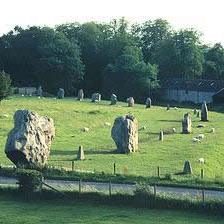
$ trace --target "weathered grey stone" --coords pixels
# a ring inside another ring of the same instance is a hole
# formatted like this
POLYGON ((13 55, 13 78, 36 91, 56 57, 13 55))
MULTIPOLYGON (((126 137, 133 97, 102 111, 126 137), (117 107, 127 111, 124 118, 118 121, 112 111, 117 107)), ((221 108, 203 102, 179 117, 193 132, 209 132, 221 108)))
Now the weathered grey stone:
POLYGON ((128 107, 133 107, 135 102, 133 97, 128 97, 130 98, 126 98, 128 99, 126 100, 128 104, 128 107))
POLYGON ((94 93, 93 92, 91 101, 94 102, 100 102, 101 100, 101 94, 99 93, 94 93))
POLYGON ((200 111, 197 111, 197 118, 201 117, 200 116, 200 111))
POLYGON ((29 167, 32 166, 40 167, 45 165, 47 161, 48 157, 50 153, 50 149, 52 141, 55 135, 55 130, 54 126, 53 119, 49 118, 45 116, 40 116, 34 112, 26 110, 18 110, 14 115, 14 128, 9 132, 7 140, 5 147, 5 152, 7 156, 15 165, 19 166, 21 165, 29 167))
POLYGON ((159 140, 162 141, 163 141, 164 137, 163 131, 161 130, 159 134, 159 140))
POLYGON ((63 99, 65 94, 65 92, 63 88, 59 88, 58 92, 57 93, 57 98, 59 99, 63 99))
POLYGON ((187 113, 184 115, 184 119, 182 121, 182 132, 183 134, 187 134, 191 133, 192 129, 192 125, 191 118, 189 113, 187 113))
POLYGON ((166 110, 170 110, 170 105, 168 103, 167 106, 166 110))
POLYGON ((77 155, 77 160, 85 160, 84 149, 83 151, 83 146, 79 146, 79 149, 77 155))
POLYGON ((208 121, 208 111, 207 106, 205 100, 202 104, 201 111, 201 121, 208 121))
POLYGON ((191 163, 187 160, 186 162, 185 160, 183 171, 184 174, 192 174, 193 173, 192 170, 191 163))
POLYGON ((83 89, 79 89, 78 93, 78 97, 77 97, 79 101, 82 101, 84 98, 84 93, 83 89))
POLYGON ((42 97, 43 95, 43 91, 41 86, 39 86, 37 90, 37 96, 38 96, 42 97))
POLYGON ((114 94, 112 94, 111 97, 111 105, 116 105, 117 101, 117 96, 114 94))
POLYGON ((151 104, 152 104, 151 98, 148 97, 146 100, 146 108, 151 108, 151 104))
POLYGON ((194 115, 197 115, 197 111, 198 112, 196 108, 194 110, 194 115))
POLYGON ((115 119, 114 124, 111 131, 111 135, 116 144, 118 152, 123 153, 127 153, 136 152, 138 149, 138 124, 137 119, 136 119, 131 115, 124 115, 126 116, 122 116, 115 119))

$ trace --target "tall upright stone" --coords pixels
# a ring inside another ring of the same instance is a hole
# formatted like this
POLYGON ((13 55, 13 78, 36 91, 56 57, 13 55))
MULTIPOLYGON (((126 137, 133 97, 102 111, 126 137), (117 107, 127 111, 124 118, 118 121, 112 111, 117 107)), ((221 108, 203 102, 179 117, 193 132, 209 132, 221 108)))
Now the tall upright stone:
POLYGON ((111 105, 116 105, 117 101, 117 96, 114 94, 112 94, 111 97, 111 105))
POLYGON ((77 160, 85 160, 84 149, 83 151, 83 146, 79 146, 79 149, 77 155, 77 160))
POLYGON ((57 98, 59 99, 63 99, 65 94, 65 92, 63 88, 59 88, 58 92, 57 93, 57 98))
POLYGON ((83 89, 79 89, 78 92, 78 96, 77 97, 79 101, 82 101, 84 98, 84 93, 83 89))
POLYGON ((126 100, 128 104, 128 107, 133 107, 135 103, 134 98, 132 97, 128 97, 130 98, 126 98, 128 99, 126 100))
POLYGON ((170 105, 168 103, 167 106, 166 110, 170 110, 170 105))
POLYGON ((192 174, 193 173, 190 161, 186 160, 188 161, 185 161, 183 171, 184 174, 192 174))
POLYGON ((162 130, 161 130, 159 134, 159 140, 162 141, 163 141, 164 137, 164 134, 162 130))
POLYGON ((52 141, 55 135, 55 131, 53 119, 45 116, 40 116, 36 113, 31 111, 25 110, 17 110, 14 115, 14 128, 9 132, 7 140, 5 147, 5 152, 7 156, 16 166, 35 167, 43 167, 47 162, 50 153, 50 149, 52 141))
POLYGON ((99 93, 94 93, 93 92, 91 101, 94 102, 100 102, 101 100, 101 94, 99 93))
POLYGON ((206 121, 204 122, 208 121, 208 111, 206 102, 205 100, 202 104, 201 111, 201 121, 206 121))
POLYGON ((191 117, 189 113, 187 113, 184 115, 184 119, 182 121, 182 133, 184 134, 188 134, 192 132, 192 126, 191 117))
POLYGON ((135 116, 129 115, 124 115, 126 116, 122 116, 115 119, 114 124, 111 131, 111 135, 117 147, 117 151, 120 153, 129 153, 138 151, 138 123, 136 118, 133 117, 135 116))
POLYGON ((41 86, 39 86, 37 90, 37 96, 42 97, 43 95, 43 91, 41 86))
POLYGON ((151 98, 148 97, 146 100, 146 108, 151 108, 152 102, 151 98))

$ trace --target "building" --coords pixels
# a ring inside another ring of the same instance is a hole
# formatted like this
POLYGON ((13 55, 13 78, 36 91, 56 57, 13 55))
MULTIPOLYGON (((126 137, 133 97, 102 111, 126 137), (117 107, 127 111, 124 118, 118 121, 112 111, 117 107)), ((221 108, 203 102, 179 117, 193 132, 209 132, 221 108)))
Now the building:
POLYGON ((180 103, 183 102, 192 102, 197 104, 202 102, 205 101, 208 103, 212 103, 213 101, 213 97, 216 96, 218 97, 218 93, 223 94, 224 88, 224 81, 220 80, 198 80, 200 79, 193 80, 173 79, 170 79, 161 81, 162 95, 164 99, 172 101, 176 101, 180 103))

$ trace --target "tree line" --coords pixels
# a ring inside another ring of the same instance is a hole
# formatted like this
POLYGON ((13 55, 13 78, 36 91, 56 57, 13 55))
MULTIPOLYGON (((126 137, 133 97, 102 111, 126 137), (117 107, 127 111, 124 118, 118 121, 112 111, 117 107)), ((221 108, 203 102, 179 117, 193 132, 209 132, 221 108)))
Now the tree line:
POLYGON ((94 22, 61 24, 53 28, 32 26, 25 29, 18 26, 8 33, 0 37, 0 71, 4 71, 10 75, 14 86, 42 86, 44 90, 50 93, 55 93, 58 88, 64 88, 67 95, 73 95, 77 93, 77 89, 83 88, 87 96, 96 91, 103 93, 105 97, 109 97, 113 93, 117 94, 120 99, 124 99, 129 96, 134 96, 137 100, 141 100, 147 96, 150 85, 151 90, 156 90, 159 85, 159 80, 170 78, 197 79, 224 79, 224 48, 219 42, 212 46, 204 44, 201 40, 201 36, 199 32, 193 29, 188 29, 174 30, 168 21, 162 19, 150 20, 140 24, 130 25, 126 19, 116 19, 108 23, 98 23, 94 22))

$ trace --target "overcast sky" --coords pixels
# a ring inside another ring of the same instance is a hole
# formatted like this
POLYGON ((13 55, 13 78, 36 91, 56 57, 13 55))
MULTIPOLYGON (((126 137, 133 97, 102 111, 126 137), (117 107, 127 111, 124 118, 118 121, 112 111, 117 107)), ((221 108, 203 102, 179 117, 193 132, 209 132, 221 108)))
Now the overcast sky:
POLYGON ((203 39, 206 43, 222 42, 224 45, 224 0, 0 0, 0 35, 9 31, 16 25, 24 27, 28 25, 44 25, 53 26, 57 24, 77 21, 81 22, 92 21, 108 21, 112 19, 124 16, 132 22, 141 22, 150 19, 160 18, 167 19, 176 29, 190 27, 196 28, 204 34, 203 39))

